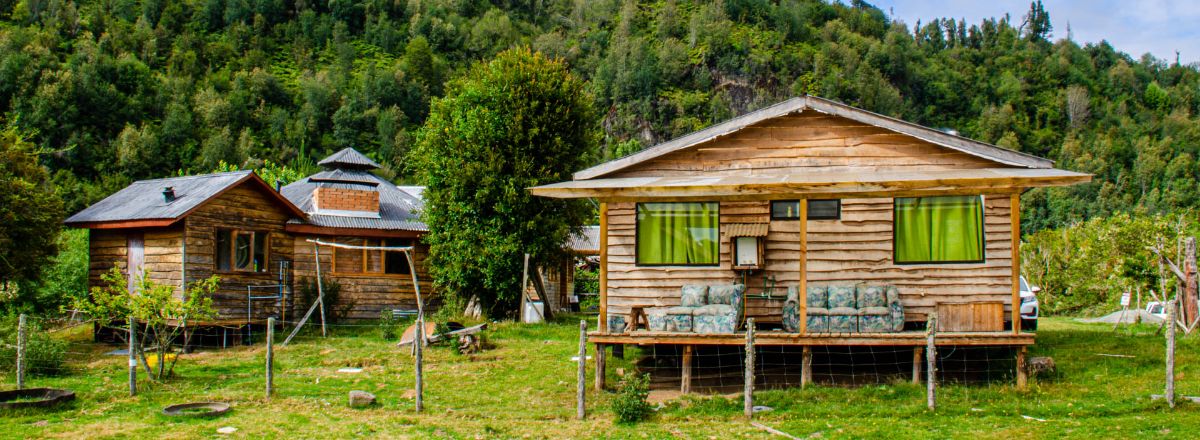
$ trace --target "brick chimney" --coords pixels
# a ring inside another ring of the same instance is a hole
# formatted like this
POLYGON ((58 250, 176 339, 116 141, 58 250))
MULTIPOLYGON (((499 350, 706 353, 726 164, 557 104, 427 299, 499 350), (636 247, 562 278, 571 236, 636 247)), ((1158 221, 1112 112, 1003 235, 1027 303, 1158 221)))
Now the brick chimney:
POLYGON ((315 191, 313 200, 315 208, 324 211, 343 211, 366 212, 378 215, 379 211, 379 193, 372 190, 341 188, 318 187, 315 191))

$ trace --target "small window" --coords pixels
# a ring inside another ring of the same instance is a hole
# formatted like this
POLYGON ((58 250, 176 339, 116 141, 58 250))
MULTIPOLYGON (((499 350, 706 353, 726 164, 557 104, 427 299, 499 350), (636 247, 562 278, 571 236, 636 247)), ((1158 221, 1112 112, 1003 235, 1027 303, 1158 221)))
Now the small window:
POLYGON ((894 203, 894 255, 896 263, 971 263, 984 261, 983 197, 977 196, 948 196, 913 198, 895 198, 894 203))
POLYGON ((698 202, 696 203, 638 203, 636 210, 636 265, 681 265, 714 266, 719 264, 719 202, 698 202))
MULTIPOLYGON (((836 220, 840 219, 840 199, 812 199, 808 201, 808 220, 836 220)), ((771 220, 799 220, 799 200, 786 200, 784 201, 771 201, 771 220)))
POLYGON ((266 272, 269 247, 268 241, 269 233, 262 231, 245 231, 225 229, 217 229, 216 234, 216 246, 215 253, 218 271, 266 272))
MULTIPOLYGON (((405 252, 395 251, 384 252, 384 273, 389 274, 410 274, 410 266, 405 252)), ((395 247, 412 246, 412 240, 391 239, 383 241, 385 247, 395 247)))

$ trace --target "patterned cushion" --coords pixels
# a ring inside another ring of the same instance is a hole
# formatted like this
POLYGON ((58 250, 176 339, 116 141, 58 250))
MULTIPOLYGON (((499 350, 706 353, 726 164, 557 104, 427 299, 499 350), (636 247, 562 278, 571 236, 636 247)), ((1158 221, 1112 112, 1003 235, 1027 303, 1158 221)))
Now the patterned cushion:
POLYGON ((838 333, 852 333, 858 331, 859 316, 843 315, 837 315, 835 316, 829 316, 829 332, 838 333))
POLYGON ((736 311, 733 306, 724 304, 713 304, 700 307, 690 308, 690 314, 694 316, 707 315, 730 315, 736 317, 736 311))
POLYGON ((860 316, 888 316, 890 320, 891 313, 890 309, 886 307, 867 307, 857 309, 860 316))
POLYGON ((806 303, 809 308, 826 308, 828 303, 828 288, 824 286, 807 286, 807 292, 806 303))
POLYGON ((698 306, 702 306, 708 303, 709 286, 704 285, 684 285, 681 289, 681 305, 693 307, 698 306))
POLYGON ((855 308, 843 307, 830 308, 828 314, 832 316, 856 316, 860 313, 855 308))
POLYGON ((608 316, 608 321, 607 325, 609 333, 624 333, 627 325, 626 317, 622 315, 613 314, 608 316))
POLYGON ((889 309, 891 313, 892 321, 892 332, 898 332, 903 331, 905 322, 903 306, 900 300, 900 295, 898 289, 888 286, 890 287, 886 291, 889 303, 889 309))
POLYGON ((857 296, 857 302, 856 306, 860 308, 871 307, 887 307, 886 288, 882 286, 867 286, 861 285, 856 288, 857 296))
POLYGON ((859 317, 859 331, 866 333, 875 333, 890 332, 892 327, 890 312, 889 314, 875 315, 863 315, 859 317))
POLYGON ((737 321, 736 316, 728 315, 698 315, 693 317, 693 329, 695 333, 703 333, 707 334, 718 333, 733 333, 737 325, 737 321))
POLYGON ((806 320, 807 324, 806 331, 812 333, 825 333, 829 332, 829 328, 830 316, 819 316, 809 315, 806 320))
POLYGON ((724 304, 729 305, 740 304, 741 300, 741 294, 744 292, 745 286, 741 284, 734 284, 730 285, 708 286, 708 299, 707 304, 724 304))
POLYGON ((665 331, 667 326, 666 321, 668 307, 654 307, 643 309, 646 315, 648 330, 653 331, 665 331))
POLYGON ((855 288, 851 286, 832 286, 828 288, 828 302, 830 308, 840 308, 844 307, 853 308, 856 306, 855 297, 855 288))
POLYGON ((813 308, 809 307, 806 311, 809 316, 827 316, 831 314, 830 309, 822 308, 813 308))

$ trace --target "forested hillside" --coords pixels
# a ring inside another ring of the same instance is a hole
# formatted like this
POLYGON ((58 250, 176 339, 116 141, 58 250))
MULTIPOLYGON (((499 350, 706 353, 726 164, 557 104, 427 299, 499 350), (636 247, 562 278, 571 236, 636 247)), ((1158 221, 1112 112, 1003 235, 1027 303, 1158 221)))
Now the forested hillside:
POLYGON ((477 1, 465 0, 180 0, 0 0, 0 105, 5 119, 39 147, 71 212, 135 179, 215 169, 221 160, 249 168, 268 160, 308 170, 314 158, 350 145, 386 164, 389 177, 405 180, 404 156, 433 99, 469 65, 518 44, 562 58, 585 80, 603 117, 604 157, 620 155, 794 95, 810 93, 1057 160, 1060 167, 1097 174, 1095 184, 1027 195, 1025 219, 1028 230, 1139 207, 1151 212, 1172 211, 1200 204, 1196 181, 1200 139, 1197 67, 1121 53, 1104 43, 1079 44, 1035 3, 1024 17, 1003 17, 976 23, 934 18, 918 23, 891 22, 884 12, 864 2, 729 0, 725 2, 584 0, 477 1))

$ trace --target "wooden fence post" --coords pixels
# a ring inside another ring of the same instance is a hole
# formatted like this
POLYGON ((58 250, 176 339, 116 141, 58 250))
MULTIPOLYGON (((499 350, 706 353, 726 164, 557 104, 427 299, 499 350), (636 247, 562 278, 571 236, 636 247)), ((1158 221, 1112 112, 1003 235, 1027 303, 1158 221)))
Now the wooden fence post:
POLYGON ((26 366, 25 354, 27 342, 27 330, 26 326, 27 318, 24 313, 19 315, 16 355, 16 388, 19 390, 24 388, 24 378, 26 366))
POLYGON ((414 388, 415 394, 415 412, 420 413, 423 408, 423 361, 422 354, 425 343, 424 322, 424 318, 422 315, 417 321, 413 339, 414 348, 415 368, 414 372, 415 378, 415 384, 414 388))
POLYGON ((748 318, 746 326, 745 365, 744 390, 744 413, 747 418, 752 418, 753 414, 753 399, 755 359, 754 340, 754 318, 748 318))
POLYGON ((273 345, 275 321, 274 317, 269 317, 267 321, 266 342, 265 385, 265 394, 268 401, 273 393, 273 345))
POLYGON ((585 410, 586 372, 586 354, 587 332, 587 324, 586 320, 580 320, 580 330, 578 350, 577 379, 577 395, 576 418, 579 420, 584 420, 586 415, 585 410))
POLYGON ((137 337, 134 318, 132 316, 128 318, 128 339, 129 343, 128 352, 128 376, 130 397, 136 396, 136 377, 137 373, 136 340, 137 337))
POLYGON ((927 322, 926 360, 927 388, 927 403, 928 409, 932 411, 936 409, 936 362, 937 354, 935 342, 935 338, 937 322, 937 317, 936 313, 930 312, 927 322))
POLYGON ((1177 300, 1172 300, 1167 302, 1167 316, 1166 353, 1165 396, 1170 408, 1175 408, 1174 384, 1176 317, 1177 300))

